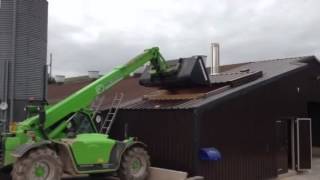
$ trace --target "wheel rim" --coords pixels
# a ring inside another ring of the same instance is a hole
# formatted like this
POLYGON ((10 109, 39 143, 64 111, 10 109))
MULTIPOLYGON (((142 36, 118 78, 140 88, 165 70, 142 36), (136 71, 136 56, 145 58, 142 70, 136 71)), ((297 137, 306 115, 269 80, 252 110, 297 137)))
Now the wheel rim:
POLYGON ((140 158, 135 158, 131 161, 130 170, 131 168, 131 173, 135 176, 139 176, 144 173, 145 169, 145 163, 143 161, 142 162, 140 158))
POLYGON ((41 162, 38 162, 34 163, 34 164, 31 169, 32 170, 29 175, 30 178, 36 180, 43 180, 48 179, 48 178, 50 174, 50 166, 45 162, 39 161, 41 162))

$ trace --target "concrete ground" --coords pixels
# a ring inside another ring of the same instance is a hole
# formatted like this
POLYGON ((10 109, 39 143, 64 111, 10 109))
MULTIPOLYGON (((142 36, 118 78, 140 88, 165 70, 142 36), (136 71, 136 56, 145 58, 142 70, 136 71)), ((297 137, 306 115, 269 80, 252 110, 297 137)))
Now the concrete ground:
POLYGON ((288 176, 286 177, 279 178, 279 180, 320 180, 320 151, 319 153, 315 154, 313 158, 312 166, 312 170, 310 172, 306 172, 295 175, 288 176))
MULTIPOLYGON (((313 159, 313 163, 312 170, 309 172, 308 172, 297 174, 296 175, 291 173, 292 174, 284 175, 283 177, 279 177, 278 180, 320 180, 320 154, 319 156, 315 156, 313 159)), ((62 180, 88 180, 92 179, 99 180, 117 180, 113 178, 97 178, 83 177, 79 177, 77 178, 65 178, 62 180)), ((0 180, 9 180, 11 179, 8 175, 2 174, 0 172, 0 180)))
MULTIPOLYGON (((96 178, 84 177, 80 177, 78 178, 65 178, 62 180, 93 180, 91 179, 98 180, 117 180, 113 178, 96 178)), ((0 172, 0 180, 11 180, 10 176, 9 175, 1 174, 0 172)))
MULTIPOLYGON (((186 180, 188 175, 186 172, 175 171, 166 169, 151 167, 150 170, 150 175, 148 179, 151 180, 186 180)), ((62 179, 65 180, 92 180, 90 179, 99 180, 119 180, 118 178, 106 177, 76 177, 78 178, 73 177, 67 178, 69 177, 66 177, 62 179)), ((10 179, 9 175, 4 176, 4 175, 0 176, 0 180, 10 180, 10 179)), ((195 177, 191 179, 198 180, 199 180, 203 178, 195 178, 195 177)))
POLYGON ((320 180, 320 157, 317 157, 313 158, 313 166, 311 171, 309 172, 302 173, 292 176, 280 178, 278 179, 283 180, 320 180))
MULTIPOLYGON (((62 180, 93 180, 91 179, 98 180, 116 180, 118 179, 110 178, 98 178, 94 177, 96 178, 84 177, 80 177, 78 178, 65 178, 62 180)), ((11 180, 10 176, 5 174, 1 174, 0 172, 0 180, 11 180)))

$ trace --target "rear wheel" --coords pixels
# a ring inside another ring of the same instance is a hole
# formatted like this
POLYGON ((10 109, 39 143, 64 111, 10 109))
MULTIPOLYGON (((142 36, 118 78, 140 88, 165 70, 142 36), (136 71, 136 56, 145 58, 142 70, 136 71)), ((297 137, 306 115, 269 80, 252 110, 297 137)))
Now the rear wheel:
POLYGON ((12 180, 60 180, 62 176, 62 163, 60 159, 57 155, 56 152, 48 148, 40 148, 42 149, 37 149, 33 150, 30 152, 25 156, 17 160, 15 164, 14 165, 11 175, 12 175, 12 180))
POLYGON ((149 156, 147 152, 144 148, 140 147, 133 147, 125 152, 122 158, 121 166, 119 171, 119 175, 121 180, 146 180, 149 174, 150 160, 149 156))

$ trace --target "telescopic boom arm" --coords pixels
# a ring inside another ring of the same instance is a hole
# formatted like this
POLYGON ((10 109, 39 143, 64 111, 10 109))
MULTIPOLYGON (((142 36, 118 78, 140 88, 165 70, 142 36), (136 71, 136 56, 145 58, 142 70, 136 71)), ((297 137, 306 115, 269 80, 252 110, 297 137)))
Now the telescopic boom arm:
MULTIPOLYGON (((124 65, 114 69, 109 73, 81 89, 65 99, 58 103, 47 109, 45 113, 46 118, 43 127, 44 131, 48 129, 69 115, 76 112, 88 107, 95 99, 99 95, 109 89, 117 83, 150 61, 154 71, 158 75, 164 75, 170 71, 168 66, 159 51, 159 48, 155 47, 156 48, 147 49, 141 54, 137 56, 124 65)), ((24 130, 29 129, 34 126, 39 126, 39 116, 35 116, 26 120, 22 122, 18 125, 17 130, 24 130)), ((56 133, 47 132, 49 133, 49 138, 54 138, 56 133)))

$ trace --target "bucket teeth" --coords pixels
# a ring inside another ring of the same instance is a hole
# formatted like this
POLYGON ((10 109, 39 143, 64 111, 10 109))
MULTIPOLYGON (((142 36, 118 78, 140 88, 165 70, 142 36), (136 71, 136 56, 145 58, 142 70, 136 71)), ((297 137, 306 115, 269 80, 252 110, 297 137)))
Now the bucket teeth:
POLYGON ((205 66, 204 60, 205 60, 203 56, 195 56, 188 58, 182 58, 178 60, 168 61, 167 63, 172 67, 176 67, 171 70, 175 73, 169 73, 166 75, 158 75, 152 74, 151 67, 147 67, 143 73, 139 81, 141 85, 148 87, 172 88, 182 88, 186 87, 205 86, 210 86, 210 81, 209 76, 205 66))

